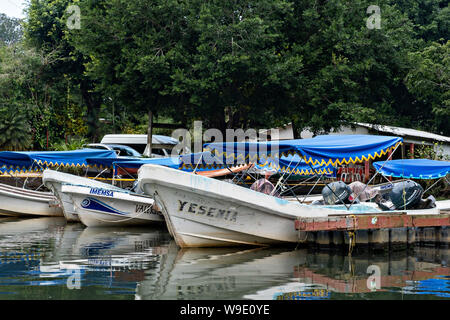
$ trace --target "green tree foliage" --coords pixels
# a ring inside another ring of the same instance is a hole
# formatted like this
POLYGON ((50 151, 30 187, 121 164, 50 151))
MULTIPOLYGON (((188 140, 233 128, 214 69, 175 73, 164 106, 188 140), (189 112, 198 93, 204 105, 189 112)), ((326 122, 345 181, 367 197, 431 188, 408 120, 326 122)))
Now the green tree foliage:
POLYGON ((449 39, 450 35, 450 5, 448 0, 391 0, 390 4, 398 8, 401 12, 406 13, 409 18, 414 25, 414 31, 413 36, 424 41, 436 41, 440 39, 449 39))
POLYGON ((167 91, 173 94, 182 94, 190 99, 186 102, 190 117, 205 120, 207 125, 221 129, 230 128, 264 127, 276 123, 281 124, 289 119, 289 109, 295 106, 295 98, 292 94, 292 90, 298 87, 303 81, 302 71, 303 67, 302 56, 294 53, 285 34, 286 26, 285 20, 292 20, 294 12, 292 4, 284 1, 210 1, 206 3, 199 1, 191 2, 185 20, 188 37, 178 44, 184 51, 182 65, 176 67, 171 77, 174 80, 167 91))
MULTIPOLYGON (((68 6, 79 1, 61 0, 53 0, 47 1, 31 0, 27 12, 27 20, 24 26, 25 39, 28 45, 36 48, 46 54, 52 53, 56 58, 54 63, 50 66, 46 73, 47 79, 53 86, 59 85, 59 89, 53 94, 54 110, 72 109, 74 104, 79 109, 85 108, 87 113, 85 118, 88 128, 88 134, 92 140, 98 139, 98 115, 103 99, 102 94, 98 93, 94 91, 94 84, 92 80, 84 75, 86 59, 82 54, 67 41, 67 35, 69 31, 67 24, 70 15, 67 11, 68 6), (79 95, 69 102, 68 91, 79 95), (72 108, 67 106, 72 103, 72 108)), ((70 129, 69 132, 62 132, 67 134, 71 134, 70 129)))
POLYGON ((24 25, 24 42, 0 50, 0 103, 8 108, 22 108, 32 131, 34 146, 44 147, 47 128, 52 142, 57 144, 68 136, 86 136, 89 141, 97 140, 101 134, 113 131, 140 132, 149 110, 162 119, 171 119, 189 127, 193 120, 204 120, 204 127, 227 128, 265 128, 293 121, 298 130, 308 127, 317 132, 326 132, 343 124, 362 122, 403 126, 433 131, 449 136, 448 49, 450 12, 448 0, 378 0, 381 17, 380 28, 368 28, 366 22, 370 15, 366 10, 373 2, 366 0, 258 0, 205 1, 197 0, 73 0, 30 0, 24 25), (80 6, 81 29, 69 29, 67 24, 70 14, 66 9, 71 3, 80 6))
POLYGON ((450 116, 450 41, 445 42, 447 43, 442 44, 434 42, 420 51, 410 53, 409 55, 413 68, 410 69, 406 77, 406 83, 410 92, 416 96, 418 100, 426 104, 431 105, 430 113, 434 116, 434 122, 433 129, 436 131, 449 134, 450 130, 450 126, 449 122, 450 116))
POLYGON ((83 30, 71 31, 71 43, 90 59, 87 65, 89 75, 99 83, 98 88, 120 104, 130 106, 130 112, 145 112, 150 109, 170 116, 178 122, 190 123, 192 119, 202 119, 209 126, 221 129, 243 127, 266 127, 293 120, 298 128, 311 127, 314 131, 329 130, 342 124, 358 121, 432 129, 435 120, 427 103, 418 100, 405 84, 404 78, 414 66, 408 58, 408 54, 421 49, 421 35, 417 28, 417 24, 438 21, 445 13, 437 1, 428 12, 429 19, 416 21, 415 4, 406 11, 407 3, 394 4, 387 0, 378 2, 381 9, 381 29, 368 29, 366 25, 368 1, 347 1, 335 0, 323 2, 299 1, 185 1, 145 2, 134 0, 88 1, 82 2, 83 30))
POLYGON ((13 106, 6 105, 8 106, 0 106, 0 150, 7 150, 11 151, 18 150, 27 150, 31 145, 31 131, 27 119, 26 115, 18 109, 13 106))
POLYGON ((8 17, 8 16, 0 12, 0 45, 10 45, 18 43, 22 37, 22 30, 21 23, 20 19, 8 17))
POLYGON ((314 131, 327 130, 345 123, 357 121, 377 123, 397 124, 402 109, 406 109, 409 101, 404 98, 406 89, 402 83, 402 77, 408 67, 405 63, 405 55, 415 44, 411 37, 412 25, 406 16, 384 1, 378 1, 381 11, 381 20, 380 29, 367 29, 366 21, 369 17, 365 10, 371 3, 364 1, 343 1, 337 0, 317 3, 305 0, 295 2, 295 18, 287 29, 290 37, 289 42, 295 44, 304 61, 303 75, 305 79, 302 86, 296 88, 295 94, 299 100, 295 119, 298 127, 310 126, 314 131))
POLYGON ((40 129, 49 123, 43 119, 46 102, 48 95, 48 90, 39 82, 39 77, 44 67, 44 58, 33 50, 28 50, 19 45, 0 47, 0 105, 2 109, 1 113, 2 137, 3 142, 1 148, 11 149, 14 146, 18 145, 16 141, 23 139, 25 143, 19 147, 22 149, 26 146, 30 147, 31 135, 34 134, 34 138, 39 139, 40 129), (36 123, 30 132, 29 128, 34 119, 36 123), (17 114, 17 119, 13 116, 17 114))

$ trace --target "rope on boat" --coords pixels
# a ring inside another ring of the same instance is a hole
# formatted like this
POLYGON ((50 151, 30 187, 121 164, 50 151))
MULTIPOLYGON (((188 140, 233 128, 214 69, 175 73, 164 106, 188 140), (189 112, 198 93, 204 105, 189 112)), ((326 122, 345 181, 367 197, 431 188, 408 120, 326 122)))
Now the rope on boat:
POLYGON ((350 215, 350 216, 353 220, 353 228, 355 228, 351 231, 348 231, 349 241, 349 247, 348 256, 351 257, 351 255, 356 243, 356 216, 354 215, 350 215))
POLYGON ((297 249, 299 244, 301 243, 305 243, 307 240, 309 233, 310 232, 304 231, 305 233, 305 235, 304 239, 300 240, 300 232, 302 231, 298 230, 298 235, 297 240, 298 238, 296 249, 297 249))

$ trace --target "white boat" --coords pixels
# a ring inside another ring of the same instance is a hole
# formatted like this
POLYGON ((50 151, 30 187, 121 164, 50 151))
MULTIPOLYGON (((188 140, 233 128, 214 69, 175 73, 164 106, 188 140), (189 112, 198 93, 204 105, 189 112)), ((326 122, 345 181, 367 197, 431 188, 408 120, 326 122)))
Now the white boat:
POLYGON ((162 214, 153 208, 154 200, 148 196, 136 194, 126 190, 121 190, 88 186, 62 184, 61 193, 70 197, 80 221, 85 225, 89 227, 131 226, 145 225, 148 224, 163 223, 164 221, 162 214))
POLYGON ((63 214, 68 222, 80 222, 76 209, 70 196, 61 192, 62 184, 71 184, 92 187, 102 188, 114 190, 123 190, 119 188, 105 183, 104 183, 91 179, 57 171, 53 170, 47 169, 43 171, 42 180, 45 186, 52 191, 59 201, 62 209, 63 214))
POLYGON ((43 192, 30 190, 11 186, 3 184, 0 184, 0 216, 45 216, 49 217, 56 216, 63 216, 63 214, 57 198, 50 192, 43 192))
MULTIPOLYGON (((0 152, 0 171, 3 173, 10 173, 10 174, 35 172, 47 167, 87 167, 86 158, 97 157, 118 158, 113 150, 106 150, 80 149, 82 150, 62 151, 42 151, 16 152, 4 151, 0 152)), ((15 214, 20 213, 34 214, 49 216, 62 216, 64 213, 64 208, 58 207, 58 204, 62 206, 65 203, 58 203, 59 198, 58 193, 54 192, 49 193, 45 192, 23 191, 12 189, 13 191, 6 190, 3 194, 3 198, 8 202, 3 204, 11 209, 4 208, 4 212, 15 214), (56 204, 52 204, 56 199, 56 204), (46 208, 50 205, 50 209, 46 208)), ((77 176, 68 175, 72 182, 77 176)))
POLYGON ((304 217, 323 217, 328 215, 331 210, 318 207, 313 210, 307 205, 302 205, 268 195, 226 182, 165 167, 152 165, 143 165, 139 171, 139 180, 140 188, 148 195, 153 195, 158 206, 162 211, 169 230, 180 247, 198 247, 244 245, 266 245, 287 242, 297 243, 298 233, 293 226, 295 218, 304 217))
MULTIPOLYGON (((139 188, 154 198, 163 213, 169 232, 173 235, 178 246, 183 247, 199 247, 249 245, 265 245, 295 243, 306 237, 306 233, 299 233, 294 227, 294 221, 299 218, 336 216, 335 215, 374 214, 386 213, 375 204, 357 203, 350 205, 313 206, 297 203, 248 189, 234 184, 168 168, 146 164, 139 169, 139 188)), ((401 138, 394 137, 350 135, 352 136, 322 136, 311 139, 294 140, 277 142, 277 149, 284 153, 297 152, 310 161, 328 159, 335 161, 353 161, 386 154, 397 148, 401 142, 401 138)), ((257 143, 234 143, 228 152, 217 151, 219 144, 214 144, 216 159, 227 164, 229 158, 248 160, 256 155, 248 150, 258 150, 257 143)), ((439 208, 418 210, 391 210, 389 214, 439 214, 439 208)), ((274 146, 276 142, 264 144, 265 148, 274 146)))

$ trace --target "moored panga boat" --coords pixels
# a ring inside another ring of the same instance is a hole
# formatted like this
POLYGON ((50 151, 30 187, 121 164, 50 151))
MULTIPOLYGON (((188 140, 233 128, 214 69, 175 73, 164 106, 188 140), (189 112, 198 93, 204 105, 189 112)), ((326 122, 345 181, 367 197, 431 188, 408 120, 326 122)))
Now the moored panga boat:
POLYGON ((0 216, 45 216, 49 217, 54 216, 63 216, 63 214, 57 198, 50 192, 43 192, 14 187, 0 183, 0 216))
POLYGON ((108 184, 91 179, 70 174, 56 171, 55 170, 46 169, 43 173, 42 179, 45 186, 53 192, 58 198, 62 208, 63 213, 67 221, 72 222, 80 222, 72 197, 65 193, 61 190, 63 184, 71 184, 83 186, 93 188, 101 188, 111 190, 122 190, 122 189, 108 184))
POLYGON ((65 184, 61 185, 61 193, 71 198, 78 217, 83 224, 89 227, 128 226, 133 226, 160 223, 164 222, 163 217, 160 212, 153 208, 154 200, 147 196, 138 194, 125 190, 65 184))
MULTIPOLYGON (((143 165, 139 171, 139 187, 147 194, 154 197, 164 216, 169 229, 179 247, 196 247, 250 245, 264 245, 294 243, 298 242, 299 234, 294 227, 294 220, 301 217, 323 217, 341 213, 331 206, 313 206, 296 203, 239 186, 234 184, 168 168, 151 165, 143 165)), ((248 162, 257 162, 260 157, 271 157, 275 159, 281 155, 298 154, 309 164, 333 165, 373 159, 377 156, 384 155, 398 147, 403 139, 395 137, 351 135, 353 136, 321 136, 311 139, 277 141, 262 143, 243 142, 239 143, 215 143, 205 146, 214 153, 214 159, 202 159, 191 165, 196 166, 202 165, 213 166, 236 165, 237 161, 248 162)), ((365 204, 354 204, 348 214, 381 211, 365 204)))
MULTIPOLYGON (((68 221, 80 221, 87 226, 95 227, 106 226, 124 226, 150 224, 164 221, 159 209, 153 206, 154 202, 151 197, 90 179, 71 175, 50 170, 45 170, 43 176, 44 184, 57 194, 63 205, 64 213, 68 221)), ((116 176, 120 168, 138 168, 142 165, 149 163, 161 166, 167 166, 181 170, 178 156, 169 158, 133 159, 90 158, 86 160, 88 164, 104 168, 111 168, 116 176)), ((230 171, 219 172, 201 169, 201 173, 209 172, 211 176, 224 175, 230 171)), ((231 171, 236 172, 244 168, 232 168, 231 171)), ((192 172, 192 167, 183 169, 192 172)))
MULTIPOLYGON (((114 151, 106 150, 80 149, 82 150, 64 151, 44 151, 16 152, 4 151, 0 152, 0 172, 3 174, 8 174, 12 175, 18 173, 40 172, 46 168, 53 167, 87 167, 86 158, 91 157, 101 157, 118 158, 114 151)), ((31 215, 58 216, 63 215, 62 205, 59 201, 57 194, 50 193, 10 187, 5 185, 2 189, 2 198, 3 212, 16 215, 26 214, 31 215)), ((70 175, 72 180, 77 176, 70 175)))

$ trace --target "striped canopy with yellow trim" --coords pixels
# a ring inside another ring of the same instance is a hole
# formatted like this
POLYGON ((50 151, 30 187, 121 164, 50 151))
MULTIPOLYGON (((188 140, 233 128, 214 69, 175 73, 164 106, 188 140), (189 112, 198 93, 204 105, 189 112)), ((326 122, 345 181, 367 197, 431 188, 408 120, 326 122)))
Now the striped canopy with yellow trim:
POLYGON ((40 171, 48 167, 56 167, 60 166, 69 167, 87 167, 88 165, 86 159, 94 157, 113 158, 117 158, 117 155, 114 150, 90 149, 79 149, 81 150, 63 151, 43 151, 15 152, 6 151, 0 152, 0 173, 20 173, 34 171, 40 171))
POLYGON ((390 136, 368 135, 323 135, 308 139, 302 139, 260 142, 238 142, 212 143, 204 145, 204 149, 210 151, 214 154, 214 163, 203 162, 202 165, 209 166, 213 165, 217 166, 221 164, 232 165, 251 162, 256 163, 262 159, 278 159, 283 156, 294 155, 300 156, 305 162, 312 165, 329 166, 337 167, 338 165, 361 162, 368 160, 373 160, 387 154, 401 144, 403 139, 399 137, 390 136))

